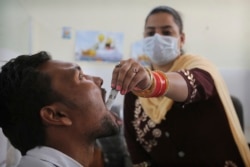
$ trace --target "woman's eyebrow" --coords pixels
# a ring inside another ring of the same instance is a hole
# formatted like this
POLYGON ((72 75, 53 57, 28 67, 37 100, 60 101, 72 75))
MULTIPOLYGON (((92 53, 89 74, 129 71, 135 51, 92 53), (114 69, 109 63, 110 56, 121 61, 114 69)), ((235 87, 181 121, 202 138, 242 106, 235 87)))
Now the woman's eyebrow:
POLYGON ((170 25, 163 25, 165 26, 161 26, 160 28, 165 29, 171 29, 173 27, 170 25))
POLYGON ((150 29, 152 29, 153 30, 157 28, 166 29, 171 29, 173 27, 170 25, 162 25, 164 26, 157 27, 153 26, 148 26, 144 28, 149 30, 150 29))

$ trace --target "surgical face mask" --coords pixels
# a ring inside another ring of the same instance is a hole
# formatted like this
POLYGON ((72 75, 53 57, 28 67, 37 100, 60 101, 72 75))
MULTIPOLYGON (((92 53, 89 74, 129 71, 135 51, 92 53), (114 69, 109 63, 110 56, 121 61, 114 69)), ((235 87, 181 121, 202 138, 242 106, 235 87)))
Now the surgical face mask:
POLYGON ((180 50, 178 47, 178 38, 173 37, 169 36, 164 36, 157 34, 156 34, 153 36, 144 38, 143 41, 143 50, 146 55, 151 59, 152 63, 159 65, 164 65, 169 63, 174 60, 174 59, 180 55, 180 50))

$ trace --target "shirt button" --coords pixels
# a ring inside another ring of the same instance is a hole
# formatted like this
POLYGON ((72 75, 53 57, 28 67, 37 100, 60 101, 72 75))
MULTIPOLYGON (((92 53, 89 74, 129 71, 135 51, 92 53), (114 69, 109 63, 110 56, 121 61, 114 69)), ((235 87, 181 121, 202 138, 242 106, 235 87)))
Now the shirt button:
POLYGON ((168 139, 170 137, 170 133, 169 132, 165 132, 165 135, 168 139))
POLYGON ((185 154, 183 151, 179 151, 178 154, 178 156, 182 158, 183 156, 184 158, 185 154))

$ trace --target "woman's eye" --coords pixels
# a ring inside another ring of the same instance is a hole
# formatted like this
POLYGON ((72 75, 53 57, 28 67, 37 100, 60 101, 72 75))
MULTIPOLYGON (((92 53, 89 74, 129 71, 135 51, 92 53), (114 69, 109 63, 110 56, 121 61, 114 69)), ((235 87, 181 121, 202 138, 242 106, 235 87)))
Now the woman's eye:
POLYGON ((166 36, 170 36, 171 34, 171 32, 169 31, 163 31, 162 34, 166 36))
POLYGON ((154 36, 155 32, 153 31, 149 32, 148 31, 146 35, 149 36, 154 36))

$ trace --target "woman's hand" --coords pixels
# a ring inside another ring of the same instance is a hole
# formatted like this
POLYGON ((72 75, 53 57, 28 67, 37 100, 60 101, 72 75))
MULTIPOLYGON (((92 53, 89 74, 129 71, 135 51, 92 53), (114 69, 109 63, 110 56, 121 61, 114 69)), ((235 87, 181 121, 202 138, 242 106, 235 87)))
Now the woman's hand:
POLYGON ((150 86, 150 76, 146 69, 139 63, 132 59, 127 59, 129 60, 123 60, 117 65, 115 67, 113 71, 111 85, 111 87, 119 91, 123 95, 132 90, 143 90, 148 87, 150 86))

